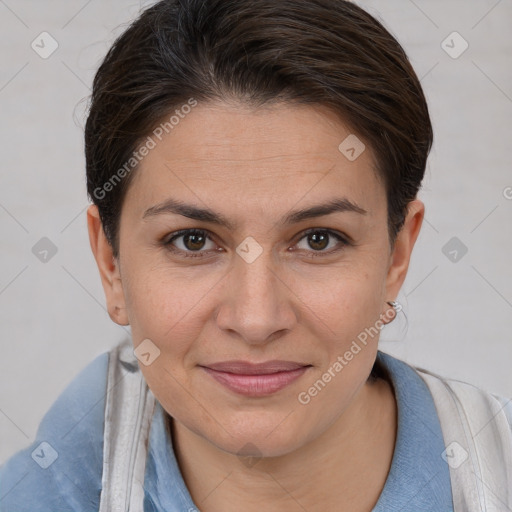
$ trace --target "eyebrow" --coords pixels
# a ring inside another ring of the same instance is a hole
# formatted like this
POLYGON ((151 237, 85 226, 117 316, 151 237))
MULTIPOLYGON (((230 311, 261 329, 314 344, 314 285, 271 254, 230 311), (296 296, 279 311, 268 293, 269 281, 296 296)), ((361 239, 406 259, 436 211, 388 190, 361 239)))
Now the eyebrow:
MULTIPOLYGON (((143 215, 143 219, 157 216, 163 214, 177 214, 192 219, 211 223, 225 227, 230 230, 234 230, 236 226, 224 216, 208 208, 202 208, 170 198, 164 202, 147 209, 143 215)), ((335 198, 326 203, 315 205, 288 213, 279 223, 282 225, 291 225, 305 220, 339 212, 352 212, 363 215, 369 213, 361 207, 346 198, 335 198)))

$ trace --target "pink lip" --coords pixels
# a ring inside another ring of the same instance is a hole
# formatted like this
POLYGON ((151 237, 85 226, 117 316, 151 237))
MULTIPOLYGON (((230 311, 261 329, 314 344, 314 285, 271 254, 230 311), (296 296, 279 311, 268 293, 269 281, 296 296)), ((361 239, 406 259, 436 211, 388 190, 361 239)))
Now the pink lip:
POLYGON ((240 394, 253 397, 264 396, 274 393, 284 388, 304 374, 310 365, 306 365, 289 361, 271 361, 256 364, 243 361, 228 361, 224 362, 212 364, 200 367, 221 384, 233 391, 240 394))

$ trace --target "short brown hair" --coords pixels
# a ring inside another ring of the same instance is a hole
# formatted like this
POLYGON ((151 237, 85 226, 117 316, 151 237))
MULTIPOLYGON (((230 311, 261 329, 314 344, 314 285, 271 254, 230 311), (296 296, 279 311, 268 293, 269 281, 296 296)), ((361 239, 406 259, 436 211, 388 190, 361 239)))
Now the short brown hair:
POLYGON ((375 18, 353 3, 341 0, 162 0, 145 10, 114 43, 95 75, 89 111, 85 129, 85 149, 88 195, 98 207, 104 231, 117 258, 119 249, 118 231, 121 206, 134 172, 127 172, 126 164, 143 141, 166 115, 193 98, 198 102, 236 98, 255 106, 284 101, 327 106, 368 143, 376 156, 377 171, 386 187, 389 239, 392 246, 404 222, 408 203, 415 198, 422 181, 433 137, 427 104, 419 81, 401 45, 375 18))

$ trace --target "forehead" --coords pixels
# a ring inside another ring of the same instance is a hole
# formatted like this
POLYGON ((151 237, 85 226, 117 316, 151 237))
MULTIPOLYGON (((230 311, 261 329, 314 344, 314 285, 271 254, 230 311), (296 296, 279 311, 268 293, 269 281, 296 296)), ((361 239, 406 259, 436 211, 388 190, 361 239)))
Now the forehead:
POLYGON ((279 104, 256 109, 243 104, 211 103, 199 103, 186 114, 175 118, 172 127, 168 124, 160 140, 151 134, 156 144, 142 160, 126 197, 141 210, 170 196, 183 196, 196 201, 207 197, 210 204, 225 206, 228 199, 232 205, 238 201, 247 207, 276 204, 282 205, 313 202, 332 196, 344 196, 359 204, 364 203, 369 213, 382 207, 384 190, 377 178, 372 149, 353 134, 349 126, 341 122, 335 114, 324 107, 286 104, 279 104))

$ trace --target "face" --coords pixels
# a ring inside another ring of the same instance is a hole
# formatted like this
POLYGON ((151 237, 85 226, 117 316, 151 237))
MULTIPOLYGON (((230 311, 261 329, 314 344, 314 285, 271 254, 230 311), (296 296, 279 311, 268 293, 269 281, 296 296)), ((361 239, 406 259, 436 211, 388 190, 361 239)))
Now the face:
POLYGON ((408 219, 393 253, 388 243, 386 193, 374 170, 374 156, 369 145, 355 160, 340 151, 339 145, 353 132, 332 113, 320 107, 283 105, 254 110, 238 104, 198 104, 143 159, 123 203, 119 235, 119 261, 108 268, 109 248, 100 230, 94 228, 94 206, 89 214, 91 241, 101 272, 110 314, 117 323, 130 323, 135 348, 144 341, 157 358, 148 365, 139 365, 153 394, 176 422, 223 450, 235 454, 250 442, 264 457, 289 453, 322 435, 349 408, 365 385, 376 356, 378 334, 364 336, 390 309, 386 302, 395 299, 406 273, 410 253, 420 225, 408 219))

